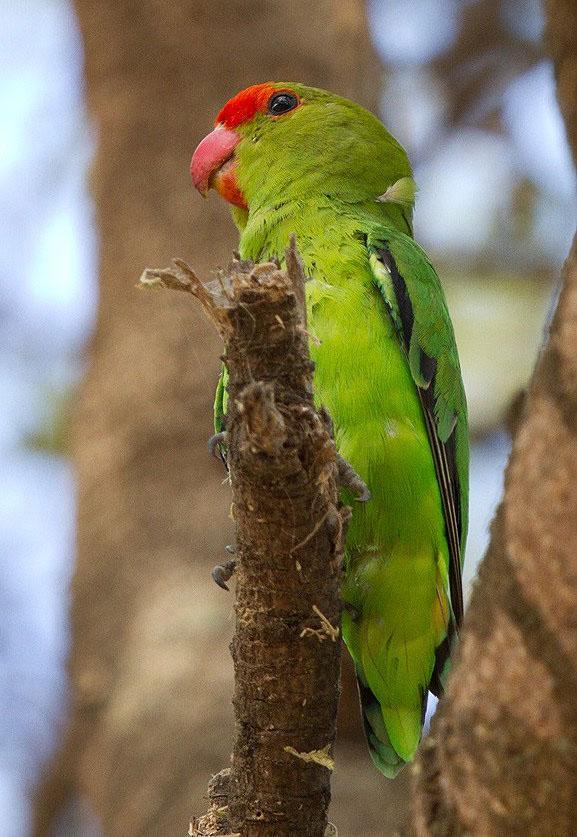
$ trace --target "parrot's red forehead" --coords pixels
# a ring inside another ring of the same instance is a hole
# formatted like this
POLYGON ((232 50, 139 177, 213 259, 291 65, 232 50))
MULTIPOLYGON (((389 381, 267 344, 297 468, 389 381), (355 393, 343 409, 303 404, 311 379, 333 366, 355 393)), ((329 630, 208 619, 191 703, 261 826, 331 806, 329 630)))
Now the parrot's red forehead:
POLYGON ((276 89, 272 83, 268 82, 249 87, 240 92, 226 103, 217 116, 214 124, 222 124, 227 128, 232 129, 249 120, 258 112, 265 112, 269 99, 276 89))

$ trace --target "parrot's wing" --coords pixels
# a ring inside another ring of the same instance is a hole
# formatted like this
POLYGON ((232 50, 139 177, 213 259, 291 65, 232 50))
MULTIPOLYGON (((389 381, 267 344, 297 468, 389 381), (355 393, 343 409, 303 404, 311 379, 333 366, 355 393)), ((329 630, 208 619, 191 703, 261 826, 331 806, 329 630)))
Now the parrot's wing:
POLYGON ((461 577, 462 561, 467 525, 468 481, 468 448, 466 403, 453 329, 438 276, 422 249, 408 236, 395 230, 381 228, 376 235, 368 236, 367 243, 373 275, 391 316, 406 356, 421 401, 442 499, 449 552, 449 587, 452 607, 457 629, 461 626, 464 608, 461 577))

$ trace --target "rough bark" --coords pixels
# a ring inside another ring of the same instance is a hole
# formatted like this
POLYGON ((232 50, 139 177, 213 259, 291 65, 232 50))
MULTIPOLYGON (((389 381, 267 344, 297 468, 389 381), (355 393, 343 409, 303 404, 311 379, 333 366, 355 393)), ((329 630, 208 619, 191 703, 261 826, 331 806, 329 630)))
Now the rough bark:
MULTIPOLYGON (((577 622, 577 354, 577 237, 564 269, 562 289, 549 337, 534 372, 507 471, 504 497, 494 521, 489 551, 481 566, 465 622, 457 663, 415 768, 414 824, 417 835, 456 835, 468 833, 494 835, 562 835, 574 833, 577 813, 577 622)), ((558 94, 574 156, 577 161, 577 8, 574 3, 549 0, 547 41, 555 62, 558 94)))
POLYGON ((338 631, 340 612, 338 586, 340 553, 332 545, 341 528, 336 508, 335 453, 325 426, 312 406, 312 366, 309 360, 306 333, 300 324, 294 295, 288 297, 279 274, 267 277, 266 297, 254 285, 239 293, 232 336, 225 352, 230 373, 229 456, 239 559, 236 605, 236 628, 231 649, 236 670, 234 702, 237 727, 233 757, 229 803, 231 829, 246 837, 282 837, 303 833, 323 837, 330 794, 328 762, 335 738, 340 650, 338 631))
MULTIPOLYGON (((332 89, 374 108, 378 99, 380 70, 368 38, 362 0, 138 0, 75 0, 84 45, 87 99, 99 143, 90 178, 100 236, 100 295, 98 319, 75 421, 73 452, 78 488, 78 550, 72 593, 71 709, 68 734, 39 794, 36 835, 43 835, 62 799, 81 792, 97 814, 106 836, 180 834, 206 791, 206 772, 218 770, 228 753, 232 733, 230 707, 231 673, 226 651, 229 601, 210 581, 210 570, 230 537, 226 495, 221 470, 206 454, 206 439, 211 433, 212 394, 218 371, 219 340, 195 309, 168 293, 155 299, 133 287, 144 264, 166 264, 175 252, 193 251, 195 265, 203 272, 226 259, 238 240, 226 207, 219 200, 195 198, 188 175, 190 155, 225 100, 244 85, 272 78, 295 78, 332 89)), ((355 778, 360 789, 370 785, 369 767, 355 778)), ((367 823, 380 821, 377 806, 371 813, 367 791, 367 823)))
POLYGON ((329 422, 314 408, 312 380, 314 366, 309 357, 304 298, 305 277, 293 242, 287 253, 286 273, 273 264, 253 265, 237 262, 211 286, 203 286, 181 262, 176 277, 165 271, 148 271, 145 276, 190 286, 224 338, 226 363, 229 371, 226 446, 233 501, 231 513, 236 525, 236 624, 231 648, 235 672, 234 704, 236 732, 227 798, 227 824, 219 823, 244 837, 324 837, 327 822, 339 686, 341 602, 339 592, 343 539, 350 509, 337 507, 337 453, 329 432, 329 422))
POLYGON ((239 555, 236 607, 236 629, 232 645, 235 673, 236 738, 233 754, 229 803, 231 829, 246 837, 323 836, 327 822, 332 754, 336 730, 340 652, 340 605, 339 588, 342 520, 336 508, 335 447, 312 403, 312 365, 308 357, 308 341, 293 293, 287 296, 281 273, 266 277, 265 294, 254 284, 239 292, 233 333, 225 351, 230 375, 230 467, 239 555))

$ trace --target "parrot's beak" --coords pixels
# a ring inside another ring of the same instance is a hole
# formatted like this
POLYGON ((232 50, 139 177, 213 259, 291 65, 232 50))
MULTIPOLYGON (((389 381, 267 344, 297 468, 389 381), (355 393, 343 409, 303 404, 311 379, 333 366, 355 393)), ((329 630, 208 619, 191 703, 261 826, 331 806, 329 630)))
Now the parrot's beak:
POLYGON ((195 187, 205 198, 211 187, 215 185, 214 180, 215 176, 224 165, 233 156, 234 150, 240 140, 240 136, 236 132, 218 124, 215 129, 201 141, 194 152, 190 167, 191 176, 195 187))

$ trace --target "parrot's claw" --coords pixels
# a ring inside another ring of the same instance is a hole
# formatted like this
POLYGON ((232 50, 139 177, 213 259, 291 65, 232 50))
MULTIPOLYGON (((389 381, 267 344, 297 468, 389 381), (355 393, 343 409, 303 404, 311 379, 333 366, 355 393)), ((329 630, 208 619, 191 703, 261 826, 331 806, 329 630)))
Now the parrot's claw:
MULTIPOLYGON (((366 502, 371 499, 371 493, 368 487, 352 467, 341 455, 337 453, 337 461, 339 482, 341 486, 350 489, 355 495, 356 502, 366 502)), ((320 416, 330 436, 334 439, 334 427, 332 419, 326 408, 322 406, 319 411, 320 416)))
POLYGON ((225 545, 225 549, 228 553, 233 555, 236 554, 236 548, 234 545, 230 544, 229 545, 225 545))
POLYGON ((343 610, 347 611, 351 617, 352 621, 354 622, 358 621, 361 615, 361 610, 357 608, 351 604, 344 602, 343 605, 343 610))
POLYGON ((215 566, 211 572, 212 577, 218 586, 227 591, 230 590, 226 582, 230 580, 236 569, 236 559, 231 559, 224 564, 215 566))
POLYGON ((324 423, 328 433, 333 440, 334 438, 334 427, 332 419, 328 411, 325 406, 321 406, 319 410, 319 414, 324 423))
POLYGON ((208 443, 208 450, 211 456, 217 459, 221 457, 218 451, 219 446, 225 444, 227 435, 226 431, 222 431, 209 438, 208 443))
POLYGON ((366 502, 371 499, 371 493, 368 487, 347 461, 339 454, 337 454, 337 461, 339 481, 342 487, 350 489, 355 495, 356 502, 366 502))

